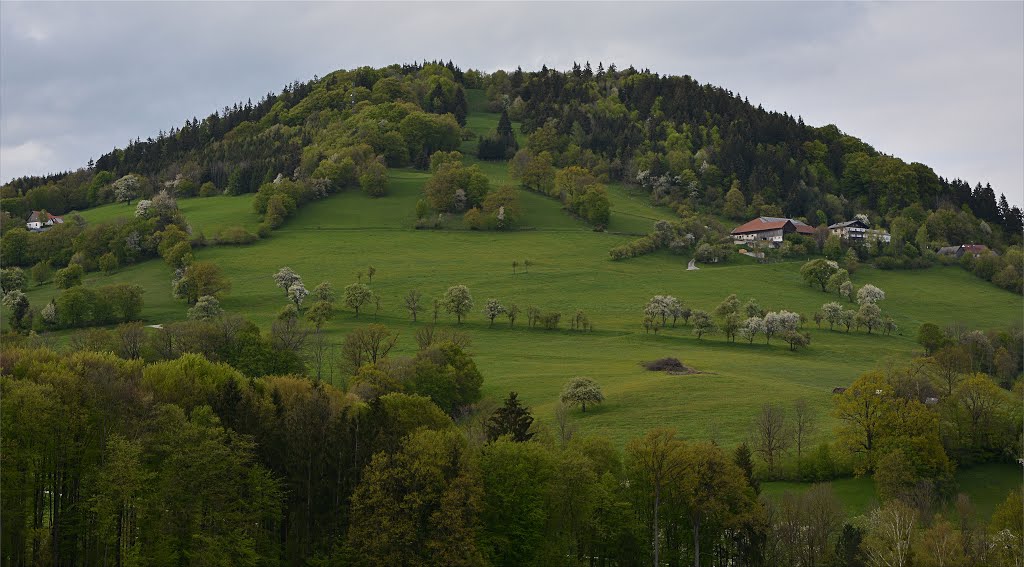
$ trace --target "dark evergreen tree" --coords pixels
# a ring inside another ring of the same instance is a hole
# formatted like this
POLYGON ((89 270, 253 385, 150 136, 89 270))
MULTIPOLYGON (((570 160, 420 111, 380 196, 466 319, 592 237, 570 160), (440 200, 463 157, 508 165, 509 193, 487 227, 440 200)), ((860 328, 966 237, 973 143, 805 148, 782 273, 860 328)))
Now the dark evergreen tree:
POLYGON ((504 435, 509 435, 515 442, 527 442, 535 435, 529 431, 534 419, 527 408, 519 403, 516 392, 511 391, 503 406, 495 411, 486 423, 488 440, 493 441, 504 435))
POLYGON ((456 90, 454 103, 453 104, 453 113, 456 119, 461 126, 466 126, 466 118, 468 114, 468 102, 463 88, 460 85, 456 90))
POLYGON ((863 537, 862 530, 850 524, 845 524, 842 532, 836 543, 836 565, 844 567, 862 567, 864 562, 860 547, 863 537))
POLYGON ((755 493, 760 493, 760 488, 759 481, 754 478, 753 473, 754 465, 751 451, 749 447, 748 443, 744 442, 735 449, 733 461, 743 471, 748 483, 755 491, 755 493))

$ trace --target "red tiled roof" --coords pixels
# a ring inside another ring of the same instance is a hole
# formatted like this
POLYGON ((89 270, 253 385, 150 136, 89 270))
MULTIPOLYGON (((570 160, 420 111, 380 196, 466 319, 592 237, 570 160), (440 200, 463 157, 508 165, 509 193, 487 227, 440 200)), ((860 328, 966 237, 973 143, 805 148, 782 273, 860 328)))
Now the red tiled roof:
POLYGON ((799 221, 787 218, 759 217, 737 227, 731 231, 731 234, 742 234, 772 230, 783 228, 787 223, 791 223, 798 233, 810 235, 814 233, 814 228, 799 221))
POLYGON ((781 228, 787 224, 788 220, 767 222, 762 220, 761 218, 757 218, 737 227, 732 230, 731 234, 740 234, 778 229, 781 228))

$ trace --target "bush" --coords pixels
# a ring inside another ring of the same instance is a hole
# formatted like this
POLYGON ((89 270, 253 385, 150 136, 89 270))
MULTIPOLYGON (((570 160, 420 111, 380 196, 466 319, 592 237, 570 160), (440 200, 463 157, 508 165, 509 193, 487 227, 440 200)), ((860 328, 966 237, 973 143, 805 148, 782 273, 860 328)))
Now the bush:
POLYGON ((100 257, 98 263, 100 268, 104 273, 109 274, 118 269, 118 261, 116 256, 112 253, 108 252, 100 257))
POLYGON ((484 224, 484 219, 479 209, 474 207, 465 213, 463 217, 464 222, 467 227, 473 230, 480 230, 484 224))
POLYGON ((693 371, 676 358, 672 357, 666 357, 661 359, 640 363, 644 368, 650 371, 683 372, 688 372, 693 371))
POLYGON ((208 181, 203 183, 199 190, 199 197, 209 197, 214 196, 220 194, 220 190, 218 190, 214 183, 208 181))
POLYGON ((878 257, 875 261, 874 264, 877 269, 890 270, 903 268, 903 263, 901 259, 886 255, 878 257))
POLYGON ((214 236, 214 242, 218 244, 233 245, 241 245, 250 244, 260 239, 257 235, 249 232, 240 226, 232 226, 221 229, 214 236))
POLYGON ((55 284, 58 289, 69 289, 73 287, 81 285, 84 271, 81 265, 73 264, 67 267, 57 271, 54 278, 55 284))

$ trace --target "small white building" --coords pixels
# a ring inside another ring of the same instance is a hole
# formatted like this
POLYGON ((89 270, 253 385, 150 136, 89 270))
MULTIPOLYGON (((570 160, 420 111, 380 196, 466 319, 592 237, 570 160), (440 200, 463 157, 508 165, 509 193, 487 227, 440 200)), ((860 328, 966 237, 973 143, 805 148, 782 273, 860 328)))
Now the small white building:
POLYGON ((36 211, 34 210, 26 222, 26 228, 31 231, 43 231, 57 224, 63 224, 64 220, 61 216, 50 215, 44 211, 36 211))

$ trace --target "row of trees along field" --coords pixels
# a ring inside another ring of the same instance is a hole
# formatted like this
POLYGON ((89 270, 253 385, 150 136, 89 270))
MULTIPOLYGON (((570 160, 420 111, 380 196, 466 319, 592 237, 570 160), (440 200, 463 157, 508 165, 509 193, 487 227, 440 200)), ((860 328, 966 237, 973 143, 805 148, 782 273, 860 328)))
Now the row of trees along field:
MULTIPOLYGON (((213 314, 141 336, 100 330, 85 331, 64 353, 38 346, 38 339, 7 340, 0 360, 3 416, 2 539, 5 565, 166 564, 203 560, 235 565, 304 564, 605 565, 1015 565, 1024 550, 1020 490, 1012 490, 990 521, 979 518, 953 481, 954 466, 1019 458, 1023 390, 1019 379, 1009 392, 994 381, 985 345, 965 329, 922 327, 921 340, 931 352, 909 364, 866 373, 835 398, 832 413, 839 423, 829 442, 808 446, 822 419, 800 400, 790 408, 768 403, 751 419, 749 441, 732 447, 657 428, 628 442, 623 451, 606 438, 577 430, 567 405, 559 405, 553 417, 537 421, 513 391, 502 404, 480 398, 482 380, 460 332, 425 326, 413 357, 391 355, 396 338, 385 326, 372 324, 349 333, 344 348, 350 358, 343 389, 300 375, 303 367, 284 357, 274 371, 257 379, 221 362, 284 356, 279 344, 253 351, 249 323, 206 306, 213 314), (772 499, 758 494, 761 479, 825 480, 852 474, 872 475, 881 506, 851 519, 827 484, 772 499), (957 516, 942 516, 953 502, 957 516)), ((604 397, 594 382, 580 377, 569 382, 560 400, 565 404, 599 403, 604 397)), ((986 339, 1020 355, 1021 333, 1017 330, 986 339)))

